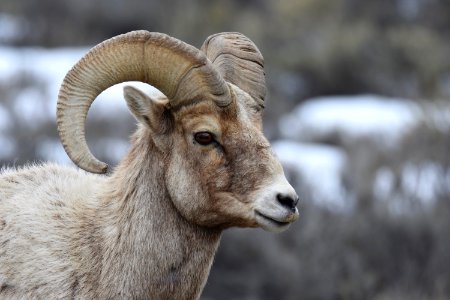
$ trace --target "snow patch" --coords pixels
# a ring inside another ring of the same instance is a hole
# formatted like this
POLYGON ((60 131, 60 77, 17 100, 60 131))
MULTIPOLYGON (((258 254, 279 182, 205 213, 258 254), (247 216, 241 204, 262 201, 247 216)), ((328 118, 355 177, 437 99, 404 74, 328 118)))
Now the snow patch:
POLYGON ((413 102, 407 100, 390 98, 372 95, 363 95, 359 96, 342 96, 315 98, 307 101, 300 105, 291 113, 281 119, 279 125, 280 131, 285 138, 300 140, 312 140, 336 133, 353 137, 368 136, 381 136, 389 141, 394 142, 408 130, 418 122, 420 114, 419 109, 413 102))

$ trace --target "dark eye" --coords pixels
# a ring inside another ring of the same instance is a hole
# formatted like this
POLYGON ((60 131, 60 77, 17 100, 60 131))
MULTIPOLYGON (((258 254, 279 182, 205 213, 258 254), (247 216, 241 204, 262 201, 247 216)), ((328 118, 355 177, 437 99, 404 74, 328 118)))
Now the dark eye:
POLYGON ((210 144, 214 142, 214 138, 212 134, 209 132, 197 132, 199 133, 195 133, 194 137, 195 141, 201 145, 203 145, 205 146, 210 144))

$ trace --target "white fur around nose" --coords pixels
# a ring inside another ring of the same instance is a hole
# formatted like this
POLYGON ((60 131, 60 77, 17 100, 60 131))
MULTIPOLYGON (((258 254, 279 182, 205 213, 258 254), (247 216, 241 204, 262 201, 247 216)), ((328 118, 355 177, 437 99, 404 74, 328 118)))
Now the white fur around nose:
POLYGON ((297 199, 297 195, 293 187, 288 182, 283 173, 275 175, 272 181, 268 184, 254 193, 254 207, 257 221, 262 228, 271 231, 277 231, 275 232, 283 231, 288 228, 290 223, 298 219, 298 211, 297 207, 294 212, 280 203, 277 198, 279 194, 290 197, 293 199, 297 199))

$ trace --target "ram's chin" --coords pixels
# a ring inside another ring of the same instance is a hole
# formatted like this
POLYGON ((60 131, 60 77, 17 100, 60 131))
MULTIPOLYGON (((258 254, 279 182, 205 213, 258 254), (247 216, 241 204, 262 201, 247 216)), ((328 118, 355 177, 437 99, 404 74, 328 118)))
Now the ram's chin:
POLYGON ((277 233, 282 232, 288 229, 291 223, 292 222, 287 222, 279 221, 269 216, 263 214, 257 211, 256 210, 255 215, 256 221, 261 228, 267 231, 277 233))

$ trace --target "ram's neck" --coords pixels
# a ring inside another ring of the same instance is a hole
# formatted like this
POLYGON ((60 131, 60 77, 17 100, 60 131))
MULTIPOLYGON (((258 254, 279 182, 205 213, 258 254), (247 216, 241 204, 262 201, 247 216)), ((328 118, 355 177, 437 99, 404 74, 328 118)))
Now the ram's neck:
POLYGON ((151 143, 149 137, 143 136, 143 129, 135 138, 130 152, 109 180, 107 193, 103 199, 102 207, 99 212, 103 224, 99 224, 100 233, 103 237, 100 289, 108 294, 100 294, 101 298, 147 298, 150 294, 152 299, 188 299, 197 297, 205 283, 220 239, 220 231, 203 228, 187 222, 174 207, 165 188, 164 173, 164 158, 151 143))

